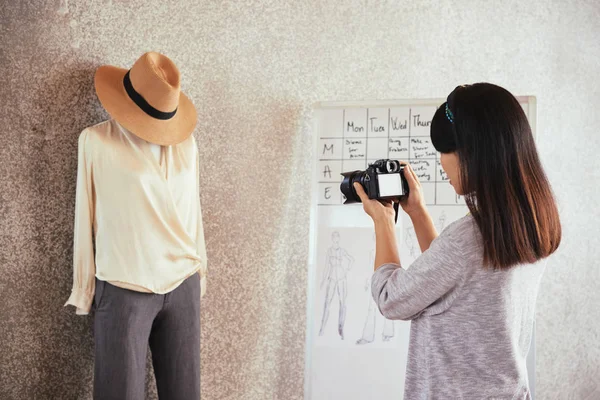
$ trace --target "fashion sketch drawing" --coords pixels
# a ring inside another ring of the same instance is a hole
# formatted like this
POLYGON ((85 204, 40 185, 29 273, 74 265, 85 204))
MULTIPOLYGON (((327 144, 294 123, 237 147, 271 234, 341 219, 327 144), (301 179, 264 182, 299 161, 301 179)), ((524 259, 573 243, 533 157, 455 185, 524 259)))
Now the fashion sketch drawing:
MULTIPOLYGON (((394 322, 384 318, 381 315, 371 295, 371 278, 367 278, 365 285, 365 291, 367 292, 368 304, 368 310, 361 338, 357 340, 356 345, 363 345, 371 343, 375 340, 375 334, 377 323, 377 319, 383 318, 383 324, 382 339, 385 343, 395 336, 394 322)), ((370 253, 369 264, 370 269, 374 268, 375 256, 375 249, 372 249, 370 253)), ((375 240, 375 236, 373 236, 373 240, 375 240)))
MULTIPOLYGON (((409 251, 410 257, 412 258, 416 257, 418 249, 418 244, 414 228, 413 226, 408 226, 405 232, 406 234, 404 237, 405 243, 409 251)), ((441 233, 445 227, 447 217, 445 211, 442 211, 435 224, 437 232, 441 233)))
POLYGON ((338 333, 341 339, 344 340, 344 327, 346 315, 347 283, 347 272, 351 269, 355 259, 344 249, 340 245, 340 232, 334 231, 331 236, 332 244, 327 251, 324 271, 320 286, 321 290, 326 284, 323 312, 319 334, 321 336, 324 334, 329 317, 333 300, 336 295, 339 303, 338 328, 338 333))

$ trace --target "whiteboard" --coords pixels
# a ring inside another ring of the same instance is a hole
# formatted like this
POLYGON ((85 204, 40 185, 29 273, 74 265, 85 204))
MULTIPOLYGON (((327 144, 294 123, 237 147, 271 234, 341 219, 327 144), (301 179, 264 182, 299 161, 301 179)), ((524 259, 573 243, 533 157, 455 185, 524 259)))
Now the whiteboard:
MULTIPOLYGON (((438 154, 431 143, 429 132, 431 120, 437 108, 446 99, 420 99, 411 100, 317 103, 314 115, 314 151, 308 285, 305 384, 305 400, 324 400, 403 399, 410 326, 410 321, 387 321, 379 312, 371 296, 370 279, 373 273, 375 241, 372 221, 364 212, 361 204, 343 205, 344 198, 339 189, 343 172, 365 169, 374 160, 386 158, 408 161, 419 176, 428 208, 439 232, 450 223, 467 214, 468 210, 463 199, 455 193, 441 167, 438 154)), ((396 229, 401 262, 408 267, 421 252, 410 220, 402 211, 396 229)), ((536 101, 534 96, 518 96, 519 101, 528 117, 535 138, 536 101)), ((527 362, 530 388, 533 396, 535 383, 535 326, 527 362)))

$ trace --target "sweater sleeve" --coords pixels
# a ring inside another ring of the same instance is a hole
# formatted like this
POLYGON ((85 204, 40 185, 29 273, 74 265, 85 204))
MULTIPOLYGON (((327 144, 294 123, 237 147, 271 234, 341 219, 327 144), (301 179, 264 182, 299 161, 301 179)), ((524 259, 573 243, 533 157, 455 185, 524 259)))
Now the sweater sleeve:
POLYGON ((200 173, 199 154, 195 138, 193 142, 195 147, 194 151, 196 160, 196 190, 197 214, 197 221, 196 228, 197 226, 196 236, 197 252, 202 260, 202 265, 199 272, 201 279, 201 297, 205 296, 207 283, 207 254, 204 233, 202 213, 200 198, 200 173))
POLYGON ((397 264, 385 264, 376 270, 372 279, 372 295, 383 316, 392 320, 410 320, 415 319, 424 314, 434 314, 441 313, 449 307, 456 294, 456 288, 460 286, 466 277, 465 255, 461 249, 464 238, 451 233, 453 227, 449 226, 444 232, 433 240, 429 248, 424 252, 406 269, 397 264))
POLYGON ((88 130, 83 130, 78 139, 78 159, 74 227, 73 260, 73 282, 71 294, 64 306, 71 305, 76 306, 76 315, 85 315, 89 313, 95 292, 95 265, 93 243, 94 195, 91 157, 88 140, 88 130))

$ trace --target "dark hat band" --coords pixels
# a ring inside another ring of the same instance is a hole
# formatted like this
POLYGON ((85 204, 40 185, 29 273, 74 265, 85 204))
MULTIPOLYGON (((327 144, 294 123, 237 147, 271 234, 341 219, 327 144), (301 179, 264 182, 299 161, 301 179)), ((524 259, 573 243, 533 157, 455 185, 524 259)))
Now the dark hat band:
POLYGON ((165 120, 171 119, 177 112, 177 108, 171 112, 164 112, 157 109, 150 105, 143 97, 143 96, 134 89, 129 76, 130 70, 124 75, 123 82, 126 91, 128 95, 134 103, 148 115, 156 119, 165 120))

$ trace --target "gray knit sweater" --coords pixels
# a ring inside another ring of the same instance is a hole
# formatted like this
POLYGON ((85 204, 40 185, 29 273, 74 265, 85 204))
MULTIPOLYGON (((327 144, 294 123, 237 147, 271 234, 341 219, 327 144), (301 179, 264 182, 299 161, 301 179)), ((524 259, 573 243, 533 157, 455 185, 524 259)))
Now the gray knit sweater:
POLYGON ((521 265, 505 271, 493 271, 482 267, 483 253, 482 238, 472 216, 468 215, 451 224, 432 242, 430 247, 410 267, 405 269, 396 264, 386 264, 375 272, 372 281, 372 294, 382 313, 388 319, 412 320, 411 326, 404 399, 530 399, 526 365, 526 357, 530 346, 537 294, 541 277, 545 268, 545 260, 529 265, 521 265))

